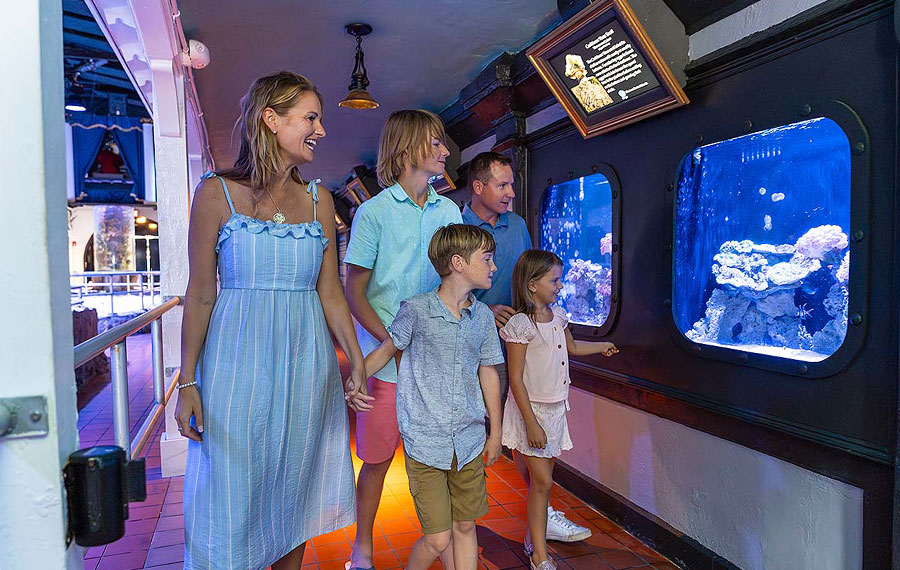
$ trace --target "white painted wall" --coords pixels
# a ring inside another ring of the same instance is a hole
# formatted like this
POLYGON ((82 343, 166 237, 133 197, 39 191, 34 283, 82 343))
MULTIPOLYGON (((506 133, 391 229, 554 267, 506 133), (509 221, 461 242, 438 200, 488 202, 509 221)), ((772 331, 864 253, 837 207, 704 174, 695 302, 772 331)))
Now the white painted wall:
POLYGON ((696 32, 689 37, 689 59, 695 60, 758 32, 765 30, 822 3, 827 0, 760 0, 742 10, 708 26, 696 32))
POLYGON ((62 4, 57 0, 7 3, 0 24, 0 53, 16 56, 0 58, 0 75, 15 79, 13 88, 0 89, 0 109, 15 111, 0 113, 0 141, 16 141, 0 151, 0 170, 9 182, 0 188, 0 210, 7 213, 0 227, 0 243, 15 244, 0 255, 0 298, 10 301, 4 304, 4 322, 16 325, 0 327, 0 397, 44 395, 48 402, 49 435, 0 442, 0 569, 11 570, 26 568, 50 570, 83 568, 79 547, 65 548, 66 512, 61 470, 67 456, 77 448, 76 407, 72 344, 72 324, 68 292, 65 134, 62 47, 62 4))
POLYGON ((559 459, 661 519, 745 570, 800 569, 833 570, 858 570, 862 565, 862 530, 863 496, 862 490, 722 439, 574 388, 570 394, 571 411, 568 418, 574 448, 559 459))
MULTIPOLYGON (((160 226, 159 232, 160 240, 162 292, 164 296, 184 295, 186 289, 189 273, 187 246, 190 206, 193 188, 189 179, 190 175, 185 110, 185 93, 183 76, 177 76, 176 81, 178 101, 162 105, 160 109, 177 109, 180 115, 176 120, 182 127, 179 136, 169 136, 158 130, 155 135, 156 163, 156 177, 160 226)), ((186 454, 187 440, 178 434, 174 418, 174 408, 177 398, 172 396, 166 410, 166 430, 161 437, 161 464, 163 476, 183 475, 186 454)), ((180 337, 183 308, 177 307, 163 315, 164 364, 167 370, 180 366, 180 337)))

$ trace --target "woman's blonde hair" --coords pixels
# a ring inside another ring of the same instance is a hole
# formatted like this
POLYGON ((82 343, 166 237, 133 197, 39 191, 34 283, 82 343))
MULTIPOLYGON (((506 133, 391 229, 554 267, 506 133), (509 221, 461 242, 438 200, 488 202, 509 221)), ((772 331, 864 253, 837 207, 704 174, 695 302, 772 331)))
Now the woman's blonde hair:
POLYGON ((561 259, 555 254, 546 250, 530 249, 521 254, 514 266, 512 276, 512 288, 513 308, 516 313, 525 313, 533 322, 537 311, 537 307, 529 289, 529 282, 539 279, 554 267, 563 265, 561 259))
POLYGON ((396 183, 405 166, 416 168, 425 161, 431 150, 431 138, 437 138, 443 142, 446 138, 444 127, 439 117, 433 113, 423 110, 401 110, 391 113, 381 132, 376 169, 379 183, 382 187, 386 188, 396 183))
MULTIPOLYGON (((295 105, 302 94, 308 92, 314 93, 323 107, 323 98, 315 85, 304 76, 288 71, 281 71, 274 74, 258 78, 239 102, 241 111, 233 129, 239 132, 240 142, 238 156, 232 168, 218 171, 217 175, 247 183, 252 189, 257 190, 267 187, 284 167, 278 148, 276 137, 264 123, 263 113, 266 108, 270 108, 282 117, 295 105)), ((291 171, 291 178, 298 183, 304 183, 297 167, 291 171)))

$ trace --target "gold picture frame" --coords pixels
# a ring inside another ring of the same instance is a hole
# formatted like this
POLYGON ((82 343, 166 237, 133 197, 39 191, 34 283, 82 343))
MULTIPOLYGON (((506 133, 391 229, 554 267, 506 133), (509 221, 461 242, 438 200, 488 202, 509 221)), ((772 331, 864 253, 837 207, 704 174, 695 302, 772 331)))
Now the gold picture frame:
POLYGON ((592 137, 689 103, 689 99, 630 7, 625 0, 597 0, 526 50, 527 57, 585 139, 592 137))
POLYGON ((447 170, 445 169, 442 174, 433 177, 429 179, 429 182, 438 194, 442 194, 456 189, 456 186, 453 181, 447 170))

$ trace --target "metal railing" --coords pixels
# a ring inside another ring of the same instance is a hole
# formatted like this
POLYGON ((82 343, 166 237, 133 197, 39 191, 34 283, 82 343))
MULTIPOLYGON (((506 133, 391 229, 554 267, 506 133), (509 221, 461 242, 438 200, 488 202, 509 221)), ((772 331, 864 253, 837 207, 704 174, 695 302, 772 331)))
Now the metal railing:
POLYGON ((128 459, 141 453, 158 421, 163 416, 166 403, 174 390, 178 375, 174 374, 169 386, 165 386, 162 347, 161 316, 182 302, 182 297, 174 297, 160 305, 130 320, 78 345, 74 349, 75 369, 110 348, 110 366, 113 406, 114 439, 116 445, 124 449, 128 459), (130 441, 130 431, 126 338, 145 327, 147 323, 151 325, 152 371, 155 403, 153 409, 138 431, 134 439, 130 441))
POLYGON ((70 273, 70 292, 74 302, 81 301, 85 297, 102 295, 109 296, 110 304, 110 315, 115 314, 114 305, 114 296, 138 292, 141 298, 141 308, 146 309, 144 301, 148 293, 150 302, 154 304, 159 293, 161 271, 89 271, 91 272, 70 273), (115 277, 126 277, 123 281, 116 282, 115 277), (133 277, 137 277, 137 281, 132 281, 133 277))

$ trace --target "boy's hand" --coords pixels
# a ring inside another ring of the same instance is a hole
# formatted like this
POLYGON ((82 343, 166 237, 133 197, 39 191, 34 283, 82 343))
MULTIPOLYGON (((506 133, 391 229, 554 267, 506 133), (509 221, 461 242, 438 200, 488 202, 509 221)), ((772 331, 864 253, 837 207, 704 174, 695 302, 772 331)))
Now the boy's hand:
POLYGON ((501 441, 499 434, 494 436, 489 437, 486 442, 483 451, 484 460, 486 466, 490 466, 496 462, 501 452, 501 441))
POLYGON ((529 446, 538 449, 545 449, 547 442, 547 438, 543 428, 536 422, 532 425, 526 425, 526 430, 529 446))
POLYGON ((601 345, 604 345, 601 354, 608 357, 615 355, 619 352, 618 348, 612 343, 608 342, 602 342, 601 345))
POLYGON ((367 393, 367 387, 363 373, 355 373, 351 370, 351 376, 346 379, 344 386, 345 400, 350 408, 357 412, 364 412, 372 409, 371 403, 376 399, 367 393))

